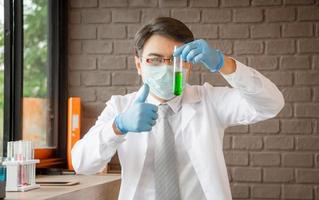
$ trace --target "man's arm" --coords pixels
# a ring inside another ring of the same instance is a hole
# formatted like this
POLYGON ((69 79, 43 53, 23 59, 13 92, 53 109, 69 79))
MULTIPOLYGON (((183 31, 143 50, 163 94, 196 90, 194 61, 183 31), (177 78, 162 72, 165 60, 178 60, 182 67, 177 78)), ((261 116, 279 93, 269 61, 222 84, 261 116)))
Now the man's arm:
POLYGON ((203 39, 199 39, 183 45, 177 48, 174 52, 173 56, 179 56, 184 60, 191 63, 201 63, 212 72, 220 72, 221 74, 232 87, 233 88, 223 87, 213 87, 205 82, 204 86, 206 95, 209 101, 211 101, 215 108, 215 111, 219 117, 222 124, 226 127, 232 125, 253 123, 273 117, 281 110, 284 105, 284 100, 282 94, 274 84, 270 80, 254 69, 247 66, 231 58, 226 56, 220 51, 212 47, 203 39))
POLYGON ((125 141, 124 135, 117 135, 112 126, 115 117, 117 113, 114 103, 116 100, 112 97, 110 101, 107 102, 107 107, 103 111, 99 117, 94 126, 87 132, 83 138, 76 143, 72 149, 72 163, 76 173, 81 174, 93 174, 98 172, 102 170, 111 159, 115 153, 118 147, 121 143, 125 141))
POLYGON ((204 84, 206 89, 206 93, 211 100, 221 121, 226 127, 241 124, 249 124, 271 118, 277 115, 284 105, 284 100, 282 95, 278 88, 267 78, 257 71, 256 70, 228 57, 225 60, 225 65, 221 68, 224 70, 220 70, 221 74, 232 87, 233 88, 223 87, 213 87, 208 84, 204 84))

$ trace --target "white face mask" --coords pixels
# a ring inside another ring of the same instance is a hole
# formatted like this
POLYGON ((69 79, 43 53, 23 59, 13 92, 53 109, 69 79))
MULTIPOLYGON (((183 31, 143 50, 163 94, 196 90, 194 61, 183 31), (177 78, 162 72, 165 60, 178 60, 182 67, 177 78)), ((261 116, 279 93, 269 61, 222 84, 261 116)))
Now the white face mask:
MULTIPOLYGON (((173 80, 174 80, 173 76, 174 74, 172 65, 152 66, 146 65, 142 65, 142 69, 143 82, 148 84, 152 93, 161 98, 165 100, 167 100, 171 99, 175 96, 173 92, 173 80)), ((185 85, 186 71, 187 70, 183 69, 183 88, 185 85)))

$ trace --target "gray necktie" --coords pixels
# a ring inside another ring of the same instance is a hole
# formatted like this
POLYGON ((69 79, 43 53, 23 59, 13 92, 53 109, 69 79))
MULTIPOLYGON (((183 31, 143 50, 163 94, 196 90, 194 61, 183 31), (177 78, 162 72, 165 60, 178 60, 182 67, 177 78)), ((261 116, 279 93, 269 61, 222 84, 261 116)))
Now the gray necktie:
POLYGON ((158 113, 159 117, 157 121, 156 130, 154 133, 155 141, 155 150, 154 154, 155 158, 154 162, 155 166, 154 178, 155 178, 156 200, 179 200, 180 198, 179 184, 177 171, 175 145, 175 141, 174 134, 167 118, 173 114, 172 109, 166 104, 161 104, 158 109, 158 113))

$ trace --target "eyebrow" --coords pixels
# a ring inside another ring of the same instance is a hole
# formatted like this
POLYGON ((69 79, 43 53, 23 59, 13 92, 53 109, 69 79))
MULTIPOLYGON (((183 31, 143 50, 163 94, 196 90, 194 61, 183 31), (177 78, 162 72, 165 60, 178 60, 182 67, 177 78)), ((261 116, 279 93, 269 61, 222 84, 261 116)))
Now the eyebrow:
POLYGON ((165 57, 163 55, 156 53, 149 53, 148 56, 154 56, 161 57, 165 57))

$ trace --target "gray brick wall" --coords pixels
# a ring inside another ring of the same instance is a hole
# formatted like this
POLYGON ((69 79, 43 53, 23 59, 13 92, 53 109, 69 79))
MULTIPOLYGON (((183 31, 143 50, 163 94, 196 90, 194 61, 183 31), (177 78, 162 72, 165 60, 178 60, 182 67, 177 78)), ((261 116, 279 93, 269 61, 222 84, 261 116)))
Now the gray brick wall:
MULTIPOLYGON (((286 104, 279 117, 249 126, 240 126, 229 128, 226 133, 224 141, 224 149, 234 199, 319 199, 319 38, 319 0, 314 0, 70 0, 69 11, 69 87, 69 94, 82 97, 83 105, 83 123, 82 133, 86 132, 93 124, 104 107, 107 100, 114 94, 123 94, 134 91, 142 84, 136 72, 133 60, 132 40, 138 28, 154 17, 161 16, 170 16, 181 20, 189 26, 197 38, 204 38, 215 47, 258 70, 277 84, 285 96, 286 104)), ((191 79, 191 84, 201 84, 209 82, 215 85, 226 85, 225 81, 217 74, 210 73, 201 66, 195 66, 191 79)), ((111 162, 118 163, 116 158, 111 162)))

